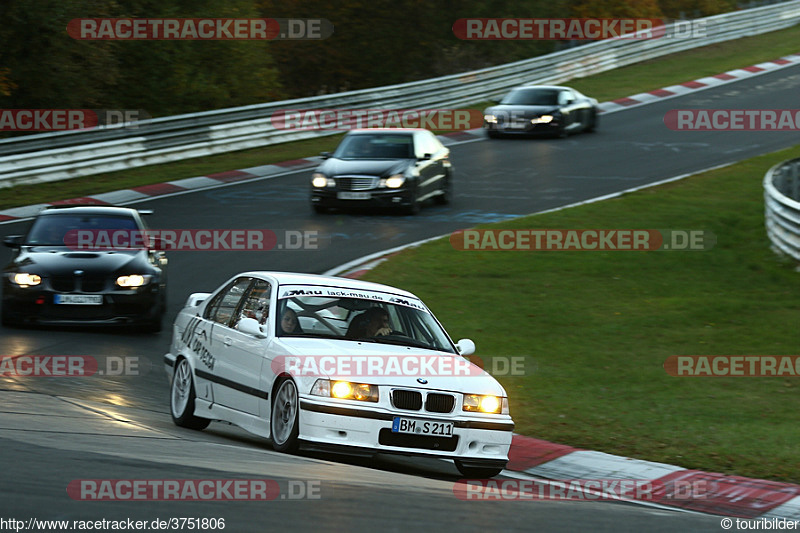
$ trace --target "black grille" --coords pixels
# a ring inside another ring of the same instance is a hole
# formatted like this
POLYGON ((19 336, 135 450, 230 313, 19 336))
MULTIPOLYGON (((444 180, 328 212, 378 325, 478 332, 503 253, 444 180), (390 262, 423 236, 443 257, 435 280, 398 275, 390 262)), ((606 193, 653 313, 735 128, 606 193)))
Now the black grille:
POLYGON ((106 279, 103 277, 89 277, 82 280, 81 286, 83 292, 101 292, 105 290, 106 286, 106 279))
POLYGON ((393 406, 399 409, 418 411, 422 406, 422 397, 421 392, 405 390, 394 390, 391 395, 393 406))
POLYGON ((375 187, 375 178, 369 177, 337 177, 336 180, 337 188, 340 190, 346 190, 351 191, 371 189, 375 187))
POLYGON ((423 449, 441 451, 451 452, 456 450, 458 443, 459 436, 445 437, 421 436, 410 434, 393 433, 390 428, 382 428, 379 433, 379 444, 389 446, 423 449))
POLYGON ((448 413, 452 411, 455 403, 455 399, 454 396, 447 394, 440 394, 432 393, 427 396, 425 404, 425 410, 430 412, 443 413, 448 413))
POLYGON ((55 291, 68 293, 77 292, 102 292, 106 289, 107 281, 105 277, 85 277, 81 278, 73 276, 54 276, 51 280, 51 286, 55 291))
POLYGON ((43 310, 41 314, 42 318, 54 320, 102 320, 109 319, 114 317, 113 309, 106 305, 52 305, 43 310))
POLYGON ((51 278, 50 283, 54 290, 60 292, 73 292, 75 287, 74 278, 73 276, 55 276, 51 278))

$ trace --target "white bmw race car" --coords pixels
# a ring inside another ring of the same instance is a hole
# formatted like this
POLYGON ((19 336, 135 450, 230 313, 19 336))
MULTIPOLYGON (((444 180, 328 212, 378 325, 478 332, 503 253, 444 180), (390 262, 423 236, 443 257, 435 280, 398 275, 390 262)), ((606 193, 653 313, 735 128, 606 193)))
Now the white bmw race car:
POLYGON ((170 406, 174 422, 180 426, 203 430, 212 419, 226 421, 271 440, 276 451, 293 452, 299 448, 362 455, 385 453, 451 458, 465 477, 490 477, 498 474, 507 464, 514 424, 509 414, 507 393, 494 378, 463 357, 474 353, 474 343, 466 338, 455 344, 426 306, 414 294, 387 286, 343 278, 276 272, 249 272, 236 275, 213 293, 193 293, 175 320, 171 350, 165 356, 165 366, 171 381, 170 406))

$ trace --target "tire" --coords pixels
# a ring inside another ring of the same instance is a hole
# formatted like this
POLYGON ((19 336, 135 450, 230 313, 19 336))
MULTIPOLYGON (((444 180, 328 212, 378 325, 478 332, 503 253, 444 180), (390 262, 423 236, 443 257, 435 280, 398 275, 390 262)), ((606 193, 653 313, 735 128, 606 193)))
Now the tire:
POLYGON ((445 179, 445 184, 442 190, 442 194, 436 196, 434 200, 436 204, 441 205, 445 205, 449 204, 451 200, 452 188, 451 177, 448 175, 445 179))
POLYGON ((157 317, 145 323, 141 328, 143 332, 150 333, 158 333, 162 331, 163 327, 164 312, 162 308, 159 312, 157 317))
POLYGON ((328 209, 322 206, 316 204, 312 204, 312 209, 314 213, 319 214, 324 214, 328 212, 328 209))
POLYGON ((10 313, 7 311, 4 305, 0 314, 0 323, 5 327, 17 327, 20 325, 20 321, 16 320, 12 318, 10 313))
POLYGON ((166 297, 164 292, 162 298, 160 299, 159 306, 156 316, 148 320, 139 326, 134 328, 135 331, 147 333, 159 333, 163 327, 163 321, 166 310, 166 297))
POLYGON ((282 378, 275 389, 273 397, 270 421, 270 433, 273 449, 279 452, 288 453, 295 453, 299 447, 299 398, 296 384, 290 378, 282 378))
POLYGON ((188 360, 184 358, 180 358, 176 363, 175 369, 170 390, 170 409, 173 422, 178 426, 198 430, 205 429, 210 423, 209 419, 202 418, 194 416, 195 402, 196 397, 191 370, 188 360))
POLYGON ((464 477, 470 479, 488 479, 499 475, 503 469, 502 467, 475 467, 465 466, 460 460, 456 459, 454 461, 457 468, 464 477))
POLYGON ((598 117, 596 112, 593 112, 589 124, 586 128, 585 131, 589 133, 594 133, 596 130, 598 123, 598 117))
POLYGON ((416 192, 415 192, 412 199, 411 204, 403 209, 404 214, 411 216, 419 214, 421 208, 421 204, 418 200, 418 196, 416 192))
POLYGON ((494 131, 488 130, 487 129, 487 134, 489 138, 493 139, 497 139, 500 138, 500 134, 494 131))

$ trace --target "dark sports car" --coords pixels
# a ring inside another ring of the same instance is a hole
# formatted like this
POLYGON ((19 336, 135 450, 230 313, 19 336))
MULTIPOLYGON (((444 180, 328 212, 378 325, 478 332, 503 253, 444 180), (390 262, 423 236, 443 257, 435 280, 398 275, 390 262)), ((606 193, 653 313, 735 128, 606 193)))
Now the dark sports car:
POLYGON ((81 230, 96 232, 110 231, 143 232, 147 229, 138 210, 118 207, 76 206, 45 209, 37 216, 27 234, 6 237, 3 244, 15 250, 12 261, 3 269, 2 322, 4 326, 31 324, 59 324, 136 325, 148 331, 160 330, 166 303, 166 255, 147 246, 120 248, 96 248, 82 249, 70 241, 70 236, 81 230))
POLYGON ((514 135, 527 135, 542 134, 561 137, 582 131, 591 132, 595 130, 598 124, 598 101, 568 87, 556 86, 528 86, 513 89, 497 105, 487 108, 484 112, 484 128, 489 136, 495 138, 505 134, 514 135))
POLYGON ((381 207, 398 209, 410 214, 416 214, 425 200, 432 198, 442 205, 449 202, 453 176, 453 169, 449 159, 449 150, 428 130, 418 129, 386 128, 376 129, 353 130, 345 136, 333 154, 322 153, 326 159, 312 175, 311 190, 311 205, 316 212, 322 212, 331 207, 381 207))

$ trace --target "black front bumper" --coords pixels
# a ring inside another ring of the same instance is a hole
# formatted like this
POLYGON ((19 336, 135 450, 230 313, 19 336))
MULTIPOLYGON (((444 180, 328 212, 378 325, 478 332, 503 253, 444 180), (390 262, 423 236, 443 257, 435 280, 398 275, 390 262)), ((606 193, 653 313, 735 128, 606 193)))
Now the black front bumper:
POLYGON ((484 123, 484 128, 487 132, 500 135, 554 136, 561 133, 561 124, 552 122, 545 124, 528 124, 523 128, 514 128, 510 127, 506 124, 502 124, 484 123))
POLYGON ((3 285, 3 318, 5 322, 25 324, 78 325, 127 325, 146 324, 158 319, 163 311, 162 306, 163 295, 162 288, 155 283, 137 290, 123 290, 98 293, 70 293, 68 294, 101 295, 103 301, 102 305, 55 304, 54 298, 56 294, 67 294, 47 289, 26 288, 22 289, 7 283, 3 285))
POLYGON ((394 189, 373 189, 362 191, 344 191, 331 188, 320 189, 312 188, 311 193, 311 205, 326 208, 403 208, 411 206, 414 199, 413 192, 408 188, 394 189), (339 193, 354 193, 352 192, 367 193, 371 196, 367 199, 345 199, 339 198, 339 193))

